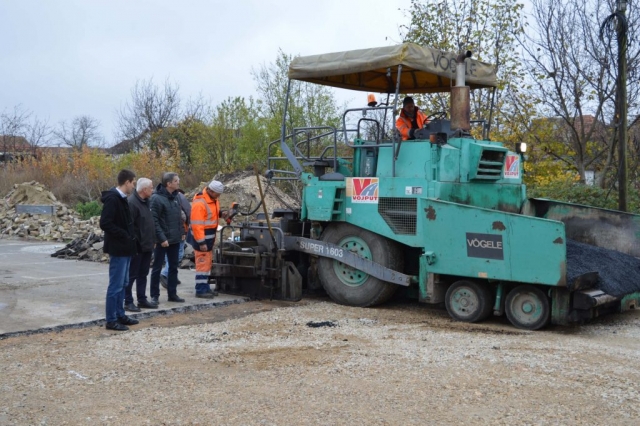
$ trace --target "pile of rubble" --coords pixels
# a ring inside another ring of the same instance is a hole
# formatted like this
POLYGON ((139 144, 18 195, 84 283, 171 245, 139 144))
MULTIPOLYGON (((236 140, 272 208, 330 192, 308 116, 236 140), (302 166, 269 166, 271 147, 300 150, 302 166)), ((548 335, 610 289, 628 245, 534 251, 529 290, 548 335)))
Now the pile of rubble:
POLYGON ((88 220, 82 220, 77 212, 58 201, 54 195, 38 182, 34 181, 14 185, 13 189, 5 196, 0 204, 0 234, 4 237, 19 237, 44 241, 54 241, 61 242, 87 236, 91 234, 102 235, 97 218, 92 218, 88 220), (15 208, 19 205, 32 206, 52 206, 52 214, 18 213, 15 208))
POLYGON ((108 255, 104 254, 103 249, 104 242, 102 235, 90 234, 89 236, 76 238, 61 249, 51 254, 52 257, 67 259, 71 259, 95 261, 106 262, 108 261, 108 255))

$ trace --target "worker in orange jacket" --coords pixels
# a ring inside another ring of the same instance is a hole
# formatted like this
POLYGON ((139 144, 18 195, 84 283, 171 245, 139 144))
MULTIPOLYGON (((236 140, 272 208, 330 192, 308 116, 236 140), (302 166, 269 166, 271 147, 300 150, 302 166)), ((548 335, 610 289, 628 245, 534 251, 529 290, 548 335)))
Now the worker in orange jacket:
POLYGON ((425 124, 429 122, 426 115, 417 107, 415 105, 412 97, 407 96, 403 100, 403 107, 396 121, 396 127, 402 137, 402 140, 415 140, 414 134, 415 130, 422 129, 425 124))
POLYGON ((212 290, 208 281, 212 265, 213 255, 213 248, 217 231, 219 218, 225 219, 227 212, 221 212, 218 199, 224 191, 224 186, 220 181, 212 180, 205 189, 194 196, 191 208, 190 225, 190 232, 188 237, 188 241, 194 248, 196 272, 195 281, 196 298, 212 298, 217 294, 215 287, 212 290))

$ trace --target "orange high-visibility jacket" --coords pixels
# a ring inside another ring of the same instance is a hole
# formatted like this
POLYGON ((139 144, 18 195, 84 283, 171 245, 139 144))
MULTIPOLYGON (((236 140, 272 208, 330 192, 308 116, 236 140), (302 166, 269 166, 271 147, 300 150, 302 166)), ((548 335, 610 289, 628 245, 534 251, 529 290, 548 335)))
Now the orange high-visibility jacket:
MULTIPOLYGON (((406 116, 404 110, 401 110, 400 114, 397 119, 396 126, 402 137, 402 140, 409 140, 409 132, 412 127, 410 118, 406 116)), ((416 106, 415 110, 416 116, 416 121, 419 129, 423 128, 424 124, 428 123, 427 116, 420 110, 416 106)))
POLYGON ((213 199, 207 194, 206 190, 204 190, 193 197, 190 221, 191 230, 193 237, 197 244, 207 244, 209 250, 212 249, 217 229, 220 210, 219 205, 219 201, 213 199))

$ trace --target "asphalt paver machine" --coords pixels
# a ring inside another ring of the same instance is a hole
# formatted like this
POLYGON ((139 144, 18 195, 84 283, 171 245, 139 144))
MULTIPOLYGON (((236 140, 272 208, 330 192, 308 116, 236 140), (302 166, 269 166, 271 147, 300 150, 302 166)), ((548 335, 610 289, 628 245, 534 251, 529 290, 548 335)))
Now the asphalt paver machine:
POLYGON ((472 59, 470 52, 456 54, 407 43, 400 45, 294 58, 289 67, 289 88, 293 80, 353 90, 387 94, 386 104, 346 110, 340 128, 324 125, 287 129, 287 111, 283 117, 282 138, 269 146, 267 177, 272 181, 289 179, 298 182, 302 190, 300 207, 273 211, 273 217, 234 226, 234 238, 219 238, 211 274, 222 291, 255 297, 300 300, 304 290, 323 289, 336 303, 363 307, 381 304, 400 291, 427 304, 444 304, 453 319, 470 322, 482 321, 492 315, 505 315, 515 327, 534 330, 551 323, 564 324, 586 320, 608 312, 617 312, 636 308, 640 299, 640 216, 621 212, 540 199, 528 199, 523 181, 523 150, 490 140, 485 127, 481 138, 472 137, 470 114, 470 90, 496 88, 495 66, 472 59), (415 132, 416 140, 401 141, 398 133, 387 139, 384 114, 396 118, 400 94, 413 94, 450 92, 451 113, 431 116, 428 124, 415 132))

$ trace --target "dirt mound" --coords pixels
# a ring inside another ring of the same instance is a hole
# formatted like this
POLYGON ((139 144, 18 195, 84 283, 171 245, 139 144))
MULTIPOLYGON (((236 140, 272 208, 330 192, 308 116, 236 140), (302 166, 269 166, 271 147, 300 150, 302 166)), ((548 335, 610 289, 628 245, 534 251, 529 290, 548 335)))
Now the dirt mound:
POLYGON ((15 206, 16 204, 37 205, 61 205, 53 194, 45 189, 43 186, 34 181, 26 183, 18 184, 14 185, 14 189, 7 195, 6 199, 9 206, 15 206))
MULTIPOLYGON (((225 186, 225 191, 220 198, 220 204, 222 209, 228 208, 232 202, 239 202, 241 212, 246 212, 257 209, 260 199, 260 195, 258 187, 257 179, 254 173, 250 171, 244 171, 226 175, 222 174, 217 175, 215 179, 221 181, 225 186)), ((284 192, 273 183, 269 184, 266 178, 260 175, 260 180, 265 197, 265 201, 267 209, 270 214, 276 209, 293 208, 299 208, 299 202, 284 192)), ((202 182, 197 189, 186 194, 187 198, 191 200, 195 194, 204 189, 209 182, 202 182)), ((263 213, 262 206, 254 213, 263 213)))

